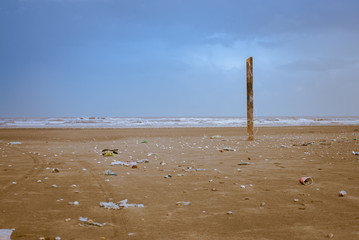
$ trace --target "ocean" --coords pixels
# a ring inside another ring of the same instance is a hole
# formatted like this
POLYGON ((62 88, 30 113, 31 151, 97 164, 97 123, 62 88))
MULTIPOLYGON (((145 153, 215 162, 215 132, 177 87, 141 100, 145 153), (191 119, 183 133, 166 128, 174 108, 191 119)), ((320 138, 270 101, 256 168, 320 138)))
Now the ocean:
MULTIPOLYGON (((245 117, 160 117, 148 118, 132 117, 130 118, 118 117, 52 117, 50 118, 0 118, 0 128, 177 128, 216 127, 246 127, 247 121, 245 117)), ((284 126, 315 126, 338 125, 359 125, 359 117, 254 117, 254 127, 265 126, 271 127, 284 126)))

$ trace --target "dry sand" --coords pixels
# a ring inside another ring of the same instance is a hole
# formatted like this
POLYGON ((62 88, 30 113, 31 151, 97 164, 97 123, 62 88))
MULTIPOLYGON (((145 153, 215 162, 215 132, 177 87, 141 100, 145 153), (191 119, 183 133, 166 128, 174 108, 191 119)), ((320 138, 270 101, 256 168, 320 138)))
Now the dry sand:
POLYGON ((0 129, 0 229, 16 228, 11 239, 54 239, 59 236, 63 239, 329 239, 359 239, 359 156, 352 153, 359 150, 359 126, 281 127, 256 129, 255 141, 247 141, 246 128, 121 129, 0 129), (117 202, 125 199, 130 203, 144 204, 143 208, 134 207, 126 209, 110 210, 100 207, 100 202, 117 202), (128 161, 133 160, 148 159, 150 163, 138 163, 138 168, 109 165, 113 160, 128 161), (120 154, 112 157, 103 157, 100 151, 105 148, 119 148, 120 154), (107 223, 101 227, 81 224, 78 217, 87 217, 98 223, 107 223), (312 176, 314 184, 305 186, 298 182, 301 176, 312 176), (119 175, 115 176, 103 175, 107 168, 119 175), (175 205, 180 201, 190 201, 190 205, 175 205), (346 190, 347 196, 339 197, 340 190, 346 190), (218 151, 227 147, 237 151, 218 151), (52 168, 58 168, 60 173, 52 173, 52 168), (221 134, 222 138, 210 139, 215 135, 221 134), (252 163, 248 165, 237 165, 242 162, 252 163), (68 205, 77 200, 79 205, 68 205), (22 144, 8 144, 17 141, 22 144), (172 178, 163 178, 170 174, 172 178), (141 143, 145 138, 148 143, 141 143))

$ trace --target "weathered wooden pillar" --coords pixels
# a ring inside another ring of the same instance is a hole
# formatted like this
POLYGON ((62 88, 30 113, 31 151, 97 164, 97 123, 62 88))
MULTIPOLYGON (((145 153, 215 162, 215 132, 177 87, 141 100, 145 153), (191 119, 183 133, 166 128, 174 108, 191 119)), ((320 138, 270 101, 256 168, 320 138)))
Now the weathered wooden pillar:
POLYGON ((247 76, 247 131, 249 135, 248 140, 252 141, 253 139, 254 141, 253 121, 253 59, 254 58, 250 57, 246 60, 247 76))

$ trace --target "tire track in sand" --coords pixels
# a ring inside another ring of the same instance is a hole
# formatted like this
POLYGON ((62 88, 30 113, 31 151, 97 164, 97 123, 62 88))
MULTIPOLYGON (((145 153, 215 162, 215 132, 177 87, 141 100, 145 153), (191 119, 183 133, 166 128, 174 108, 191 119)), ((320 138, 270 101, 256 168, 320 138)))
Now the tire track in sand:
MULTIPOLYGON (((127 228, 128 222, 127 218, 128 220, 127 214, 125 211, 121 211, 121 213, 115 215, 115 214, 114 210, 109 210, 109 211, 111 215, 111 220, 114 225, 113 230, 113 238, 116 239, 127 239, 128 237, 128 233, 127 235, 128 230, 127 228), (118 215, 121 219, 121 227, 125 230, 120 233, 119 234, 118 227, 117 228, 118 223, 116 217, 118 217, 118 215), (121 234, 122 236, 118 235, 121 234)), ((92 164, 86 161, 79 161, 80 165, 88 170, 88 171, 92 177, 96 182, 101 191, 102 194, 104 195, 106 199, 112 198, 111 191, 110 191, 102 184, 102 180, 99 178, 98 174, 93 171, 92 164)))
MULTIPOLYGON (((44 164, 41 158, 36 157, 30 153, 25 153, 25 157, 26 156, 31 158, 33 163, 30 169, 26 171, 27 172, 16 180, 17 185, 10 183, 5 186, 0 193, 0 199, 4 199, 12 193, 18 190, 24 189, 27 187, 23 185, 27 182, 27 181, 32 179, 41 173, 44 169, 44 164)), ((11 147, 11 149, 21 153, 21 154, 24 152, 19 149, 20 148, 15 147, 11 147)))

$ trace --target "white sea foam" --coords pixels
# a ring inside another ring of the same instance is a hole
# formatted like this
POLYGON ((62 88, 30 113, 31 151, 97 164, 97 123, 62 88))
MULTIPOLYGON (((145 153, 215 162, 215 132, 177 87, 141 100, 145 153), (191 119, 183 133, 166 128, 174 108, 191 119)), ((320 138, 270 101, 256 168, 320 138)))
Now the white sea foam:
MULTIPOLYGON (((171 128, 194 127, 246 127, 247 121, 245 117, 187 117, 155 118, 129 118, 107 117, 68 117, 64 118, 0 118, 0 128, 171 128)), ((359 125, 359 117, 255 117, 254 122, 254 126, 310 126, 333 125, 359 125)))

